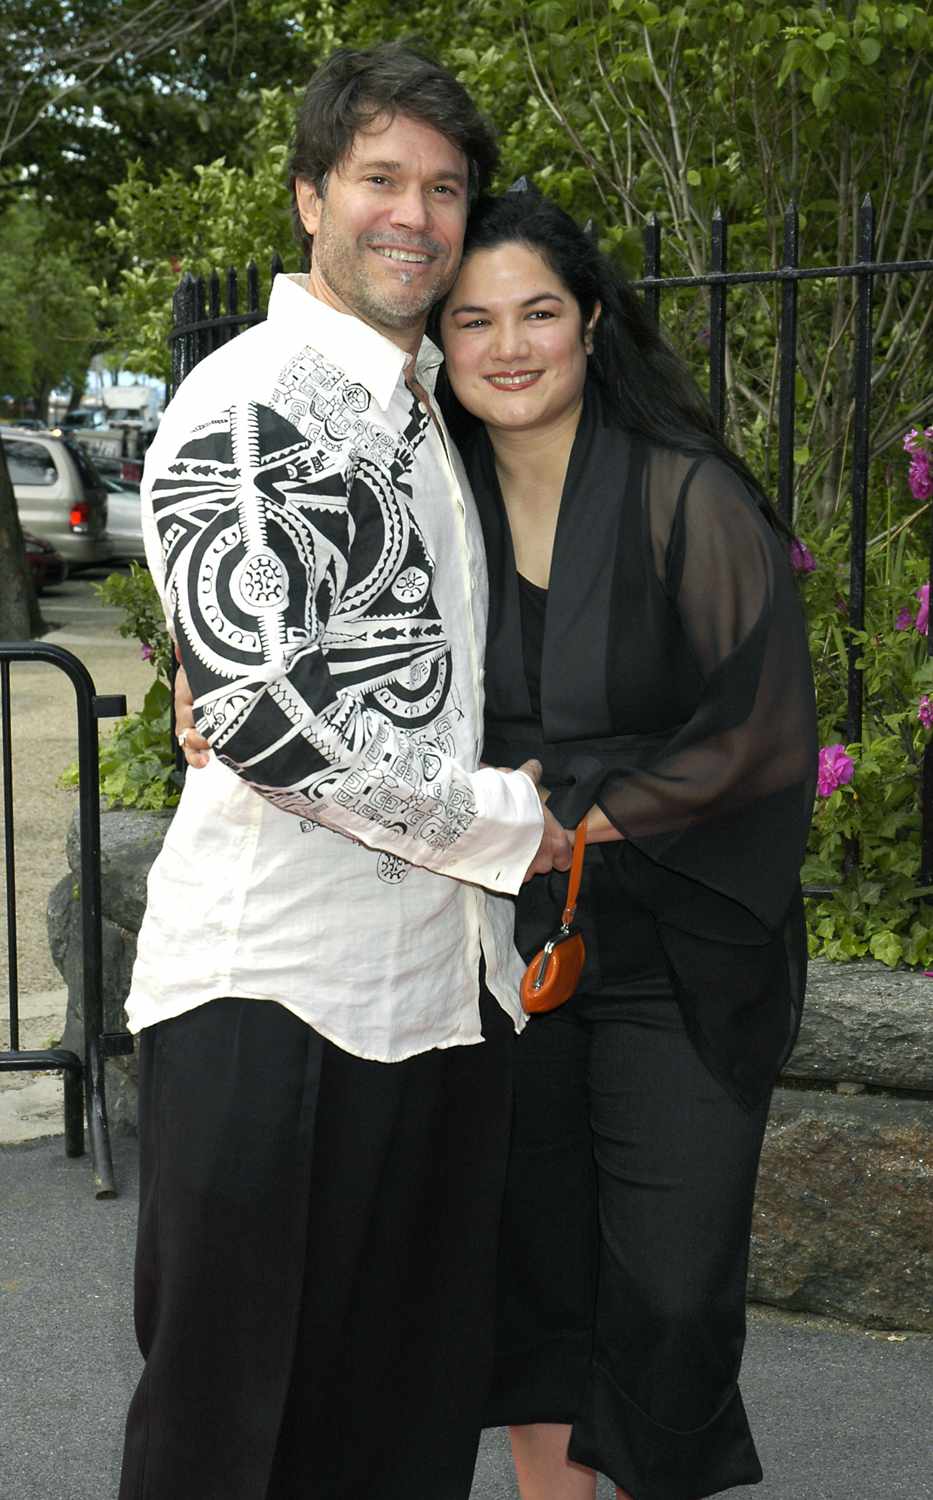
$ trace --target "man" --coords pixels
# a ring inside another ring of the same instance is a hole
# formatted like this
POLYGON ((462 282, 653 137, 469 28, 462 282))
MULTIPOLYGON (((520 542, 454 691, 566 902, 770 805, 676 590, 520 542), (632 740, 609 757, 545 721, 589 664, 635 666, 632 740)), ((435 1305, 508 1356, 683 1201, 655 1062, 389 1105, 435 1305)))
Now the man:
POLYGON ((467 1500, 491 1347, 495 1243, 508 1133, 510 1034, 521 1025, 509 898, 527 874, 569 866, 568 838, 539 802, 536 762, 513 774, 479 767, 486 584, 481 534, 459 461, 430 402, 439 353, 422 340, 426 313, 456 274, 468 204, 494 166, 495 144, 465 91, 447 72, 406 47, 337 52, 314 76, 300 110, 292 160, 295 212, 314 249, 309 278, 277 278, 266 321, 198 365, 178 391, 147 457, 144 485, 147 552, 194 696, 195 722, 215 752, 188 785, 153 872, 127 1014, 140 1039, 141 1194, 136 1316, 146 1366, 128 1416, 120 1500, 467 1500))

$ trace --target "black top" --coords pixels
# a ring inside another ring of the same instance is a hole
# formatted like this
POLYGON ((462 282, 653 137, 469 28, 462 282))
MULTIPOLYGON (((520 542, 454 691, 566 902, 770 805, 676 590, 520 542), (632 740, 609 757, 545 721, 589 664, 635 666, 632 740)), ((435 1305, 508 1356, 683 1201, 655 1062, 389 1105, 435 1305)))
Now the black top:
POLYGON ((520 573, 518 577, 522 641, 523 666, 532 714, 540 721, 540 695, 541 673, 547 600, 547 590, 535 584, 520 573))
MULTIPOLYGON (((651 913, 689 1032, 708 1065, 742 1102, 754 1105, 770 1087, 796 1036, 807 961, 798 876, 812 807, 816 765, 815 711, 805 626, 784 543, 731 467, 713 457, 695 457, 630 438, 608 414, 598 392, 588 387, 561 500, 543 632, 539 708, 533 708, 523 668, 519 582, 490 443, 481 428, 463 449, 483 526, 490 572, 484 760, 502 765, 541 758, 554 812, 570 827, 595 801, 625 836, 624 841, 596 847, 623 900, 651 913)), ((563 876, 530 881, 517 899, 519 946, 538 946, 559 917, 563 876)), ((619 949, 606 914, 585 935, 597 983, 603 966, 611 982, 619 949)))

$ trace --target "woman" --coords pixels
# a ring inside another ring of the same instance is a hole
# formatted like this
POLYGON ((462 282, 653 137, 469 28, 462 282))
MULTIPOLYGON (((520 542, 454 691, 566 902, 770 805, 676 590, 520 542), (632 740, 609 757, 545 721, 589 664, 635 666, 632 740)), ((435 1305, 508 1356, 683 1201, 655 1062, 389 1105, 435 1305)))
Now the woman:
MULTIPOLYGON (((499 1349, 487 1422, 510 1426, 522 1500, 583 1500, 594 1495, 596 1471, 611 1477, 621 1500, 694 1500, 762 1477, 736 1382, 744 1338, 745 1279, 755 1178, 772 1083, 797 1034, 807 955, 798 877, 813 796, 815 719, 805 633, 781 530, 747 470, 721 443, 706 408, 639 302, 573 222, 549 201, 526 191, 481 204, 469 223, 461 272, 440 314, 451 414, 485 529, 491 598, 486 665, 486 761, 506 766, 540 758, 552 809, 568 828, 587 815, 588 845, 580 912, 588 959, 577 995, 562 1009, 532 1019, 516 1045, 516 1110, 500 1263, 499 1349)), ((537 877, 517 899, 517 945, 528 960, 559 922, 566 876, 537 877)))

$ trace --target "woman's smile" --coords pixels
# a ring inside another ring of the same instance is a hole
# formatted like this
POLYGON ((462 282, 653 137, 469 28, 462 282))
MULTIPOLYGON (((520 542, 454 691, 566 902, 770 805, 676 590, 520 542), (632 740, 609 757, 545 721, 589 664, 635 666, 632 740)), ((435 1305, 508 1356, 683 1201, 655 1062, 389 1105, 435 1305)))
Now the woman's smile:
POLYGON ((538 381, 543 373, 541 369, 503 372, 494 372, 484 376, 485 380, 499 390, 508 391, 525 390, 538 381))

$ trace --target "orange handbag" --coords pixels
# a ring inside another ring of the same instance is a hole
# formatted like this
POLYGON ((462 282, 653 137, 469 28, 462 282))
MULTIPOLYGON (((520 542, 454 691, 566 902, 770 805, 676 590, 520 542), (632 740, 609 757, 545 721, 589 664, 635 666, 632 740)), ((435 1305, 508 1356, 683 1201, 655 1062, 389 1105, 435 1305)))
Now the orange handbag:
POLYGON ((577 825, 566 901, 560 927, 530 963, 521 981, 520 996, 524 1010, 531 1014, 547 1012, 566 1002, 575 993, 585 958, 585 948, 582 936, 572 925, 575 916, 586 844, 586 817, 577 825))

